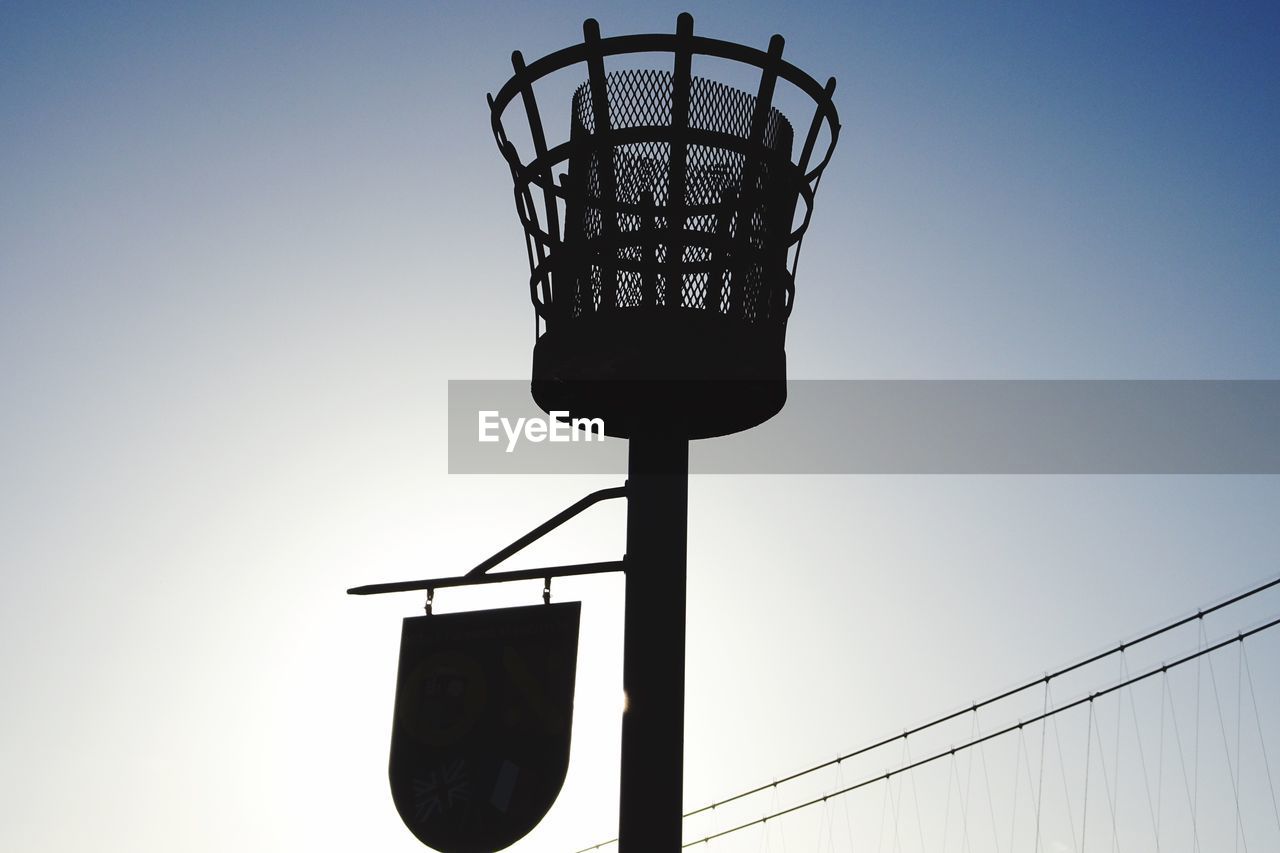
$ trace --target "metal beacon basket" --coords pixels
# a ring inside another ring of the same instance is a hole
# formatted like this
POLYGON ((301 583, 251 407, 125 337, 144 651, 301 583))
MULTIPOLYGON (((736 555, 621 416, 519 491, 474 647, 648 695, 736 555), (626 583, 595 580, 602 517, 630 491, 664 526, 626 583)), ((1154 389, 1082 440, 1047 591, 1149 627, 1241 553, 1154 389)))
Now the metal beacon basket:
POLYGON ((680 14, 675 33, 602 37, 595 19, 584 22, 584 41, 526 65, 519 51, 513 54, 514 75, 489 102, 495 137, 514 179, 516 206, 526 237, 538 334, 533 356, 533 396, 542 409, 603 420, 606 434, 625 438, 648 431, 699 439, 736 432, 764 422, 786 402, 785 326, 793 304, 795 266, 821 175, 834 149, 840 126, 832 100, 834 77, 823 86, 781 57, 784 39, 774 35, 767 51, 693 35, 693 18, 680 14), (577 64, 586 65, 571 96, 568 140, 548 144, 533 84, 577 64), (812 119, 798 147, 792 125, 773 104, 779 80, 789 83, 815 107, 812 119), (694 58, 759 74, 755 94, 692 74, 694 58), (502 124, 505 111, 518 99, 526 114, 531 155, 524 160, 502 124), (635 67, 634 54, 669 55, 667 68, 635 67), (814 156, 820 135, 825 149, 814 156))

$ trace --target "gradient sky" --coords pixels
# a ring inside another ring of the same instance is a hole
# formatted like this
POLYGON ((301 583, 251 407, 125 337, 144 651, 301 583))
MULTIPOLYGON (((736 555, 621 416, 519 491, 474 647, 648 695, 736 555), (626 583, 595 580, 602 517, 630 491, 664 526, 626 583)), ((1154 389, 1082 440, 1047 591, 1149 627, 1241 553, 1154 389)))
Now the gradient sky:
MULTIPOLYGON (((582 18, 597 16, 605 34, 671 30, 682 4, 3 3, 0 9, 0 523, 5 589, 0 599, 0 848, 17 851, 419 850, 391 809, 384 776, 400 618, 420 610, 417 595, 350 600, 342 590, 357 583, 459 573, 578 496, 613 480, 565 477, 448 477, 444 444, 446 380, 526 376, 533 339, 525 260, 505 166, 493 146, 484 96, 507 80, 512 48, 534 58, 580 38, 582 18)), ((699 33, 760 45, 781 31, 789 59, 817 77, 836 76, 843 133, 804 246, 787 349, 794 378, 1280 378, 1280 13, 1267 4, 720 4, 691 7, 699 33)), ((1277 477, 700 477, 691 484, 687 801, 691 806, 786 773, 1082 656, 1280 572, 1277 477)), ((573 765, 559 804, 516 851, 572 850, 614 834, 621 674, 619 579, 558 581, 556 595, 585 601, 573 765)), ((608 506, 540 544, 519 565, 614 558, 622 552, 622 510, 608 506)), ((1280 641, 1260 637, 1253 660, 1273 721, 1280 706, 1280 641)), ((538 600, 529 588, 440 593, 440 610, 538 600)), ((1248 619, 1280 613, 1276 599, 1248 619)))

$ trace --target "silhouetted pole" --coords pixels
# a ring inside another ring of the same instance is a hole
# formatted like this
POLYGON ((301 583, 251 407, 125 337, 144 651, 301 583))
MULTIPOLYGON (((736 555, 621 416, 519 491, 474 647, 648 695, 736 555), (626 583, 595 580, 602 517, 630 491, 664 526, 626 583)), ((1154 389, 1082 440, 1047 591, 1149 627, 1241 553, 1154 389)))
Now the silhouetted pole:
POLYGON ((688 439, 646 433, 630 438, 629 454, 624 657, 623 678, 627 700, 622 729, 619 853, 674 853, 681 848, 684 708, 687 512, 688 498, 688 439))
POLYGON ((597 20, 584 21, 582 42, 527 64, 519 50, 512 54, 513 75, 489 101, 495 141, 512 174, 530 267, 529 287, 537 318, 530 391, 541 409, 602 420, 609 436, 630 439, 623 682, 629 704, 623 718, 619 853, 677 853, 681 847, 686 567, 689 440, 725 436, 755 427, 779 412, 786 400, 785 332, 795 295, 795 267, 818 185, 840 133, 832 77, 824 85, 783 58, 784 38, 774 34, 765 50, 694 34, 693 16, 681 13, 674 32, 602 37, 597 20), (582 81, 570 95, 568 138, 549 142, 534 84, 572 67, 565 80, 582 81), (758 73, 755 85, 741 90, 692 73, 707 57, 758 73), (794 126, 773 102, 779 83, 798 106, 797 94, 812 100, 813 115, 794 126), (515 104, 527 121, 526 146, 518 147, 503 124, 504 113, 515 104), (631 67, 640 53, 650 68, 631 67))

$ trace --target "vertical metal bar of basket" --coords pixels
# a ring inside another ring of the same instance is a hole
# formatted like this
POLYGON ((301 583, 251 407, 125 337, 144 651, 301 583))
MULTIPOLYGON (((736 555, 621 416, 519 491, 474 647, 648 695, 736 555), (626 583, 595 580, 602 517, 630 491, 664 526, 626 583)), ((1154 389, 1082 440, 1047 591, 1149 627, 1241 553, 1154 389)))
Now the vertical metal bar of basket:
POLYGON ((725 187, 720 193, 715 233, 712 241, 711 258, 711 270, 708 282, 707 310, 715 313, 719 313, 725 284, 725 278, 729 273, 726 260, 732 258, 731 236, 729 232, 737 205, 737 193, 730 187, 725 187))
MULTIPOLYGON (((566 198, 564 245, 565 249, 557 265, 562 276, 570 283, 563 316, 579 317, 591 312, 593 304, 592 260, 585 248, 588 240, 587 214, 589 209, 588 186, 590 137, 575 94, 571 107, 570 148, 566 174, 562 176, 561 184, 566 198)), ((582 97, 589 97, 589 92, 583 91, 582 97)))
POLYGON ((830 77, 824 87, 825 100, 821 100, 816 104, 815 112, 805 139, 801 155, 798 162, 799 179, 803 182, 806 178, 806 174, 821 126, 822 120, 830 105, 836 86, 836 81, 835 77, 830 77))
POLYGON ((682 268, 686 238, 685 194, 687 187, 687 130, 689 125, 693 19, 688 12, 678 15, 674 56, 670 125, 670 141, 667 204, 668 212, 667 265, 665 303, 668 308, 679 308, 683 300, 683 275, 682 268))
MULTIPOLYGON (((546 161, 547 145, 539 110, 532 88, 532 82, 521 52, 517 50, 512 53, 511 60, 529 125, 536 161, 543 164, 536 176, 541 183, 546 218, 545 229, 547 237, 545 252, 555 258, 560 237, 559 216, 550 166, 546 161)), ((550 270, 545 270, 545 293, 549 309, 554 310, 559 294, 555 292, 555 285, 550 270)), ((533 224, 537 226, 536 216, 530 211, 533 224)), ((536 230, 530 235, 537 241, 536 230)), ((546 256, 539 252, 544 264, 546 256)))
POLYGON ((658 275, 657 242, 659 238, 659 230, 657 226, 657 210, 652 190, 644 190, 640 197, 640 236, 639 245, 641 257, 641 285, 640 304, 652 306, 657 305, 657 281, 658 275))
POLYGON ((603 60, 603 49, 598 21, 589 17, 583 24, 589 85, 595 123, 593 139, 599 173, 601 228, 600 243, 603 247, 599 261, 602 275, 600 311, 616 308, 618 279, 616 238, 618 233, 618 199, 611 123, 609 116, 608 92, 603 60))
MULTIPOLYGON (((807 182, 807 169, 812 157, 823 118, 831 108, 832 100, 837 83, 836 77, 829 77, 824 87, 824 99, 818 100, 813 118, 809 127, 795 173, 795 179, 798 183, 797 192, 801 191, 807 182)), ((802 232, 796 239, 790 270, 790 287, 794 292, 794 280, 804 236, 802 232)), ((815 179, 814 184, 805 203, 807 208, 806 215, 806 226, 810 214, 814 197, 821 179, 820 173, 815 179)), ((832 127, 832 134, 838 133, 838 127, 832 127)), ((791 223, 787 223, 789 232, 791 223)), ((834 145, 834 137, 830 143, 834 145)))
POLYGON ((739 196, 738 213, 730 302, 726 313, 731 315, 740 308, 744 309, 742 301, 746 287, 745 274, 753 258, 751 239, 755 209, 760 202, 761 193, 756 185, 761 180, 763 163, 769 154, 764 139, 778 74, 778 64, 784 48, 784 38, 776 34, 771 37, 766 58, 762 65, 761 77, 747 142, 741 191, 739 196))
POLYGON ((500 113, 495 110, 495 100, 492 94, 487 94, 487 102, 492 115, 491 123, 496 143, 509 167, 512 177, 515 204, 525 238, 525 245, 531 272, 529 285, 531 301, 535 308, 535 337, 541 334, 538 321, 545 320, 544 304, 549 301, 550 294, 548 289, 544 287, 545 302, 540 302, 537 295, 539 260, 541 256, 535 256, 532 245, 534 241, 527 223, 528 218, 524 212, 525 202, 522 193, 525 189, 519 156, 514 146, 507 137, 500 121, 500 113))
MULTIPOLYGON (((512 170, 515 183, 515 198, 517 213, 524 231, 526 251, 531 270, 530 283, 530 296, 538 316, 545 317, 545 313, 551 304, 551 293, 546 274, 546 257, 544 248, 536 235, 538 228, 532 197, 528 189, 528 183, 519 169, 513 166, 512 170), (539 281, 541 282, 542 300, 538 298, 539 281)), ((505 144, 509 150, 509 158, 516 158, 514 147, 509 141, 505 144)))
POLYGON ((619 824, 619 853, 678 853, 682 840, 687 511, 688 505, 688 440, 667 432, 649 431, 633 435, 629 444, 628 499, 623 681, 627 705, 623 716, 619 824))

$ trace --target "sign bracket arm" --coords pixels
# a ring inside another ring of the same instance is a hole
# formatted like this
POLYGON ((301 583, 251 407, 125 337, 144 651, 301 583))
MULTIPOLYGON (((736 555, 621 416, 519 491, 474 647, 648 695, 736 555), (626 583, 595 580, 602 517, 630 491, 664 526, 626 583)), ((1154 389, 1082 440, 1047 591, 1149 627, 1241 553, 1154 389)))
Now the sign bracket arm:
POLYGON ((359 595, 378 594, 533 579, 590 574, 625 570, 624 561, 598 562, 507 572, 490 575, 487 571, 597 503, 607 500, 627 497, 627 486, 623 485, 594 491, 550 518, 479 564, 463 576, 365 585, 348 589, 348 594, 359 595))

